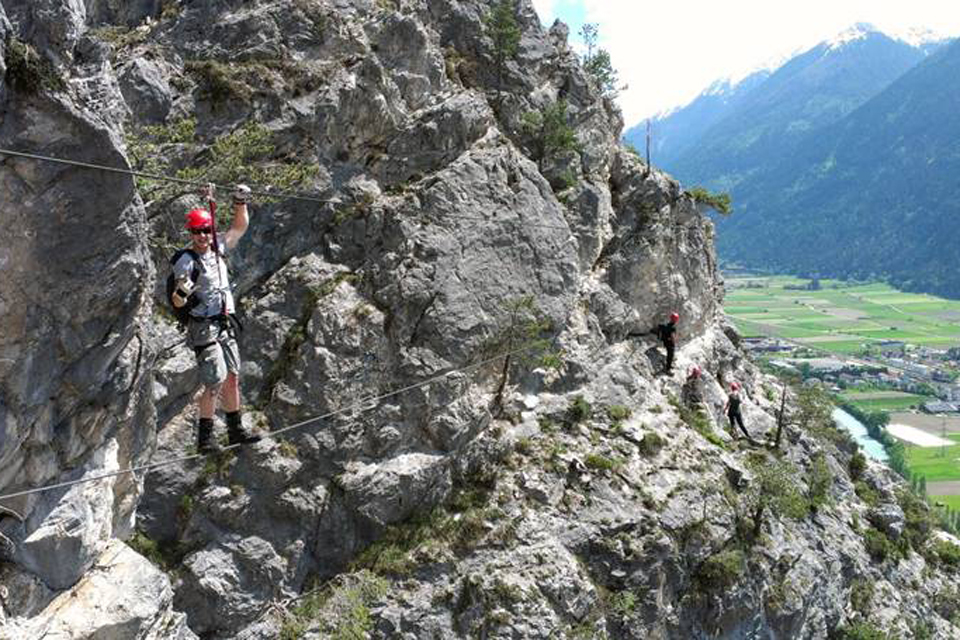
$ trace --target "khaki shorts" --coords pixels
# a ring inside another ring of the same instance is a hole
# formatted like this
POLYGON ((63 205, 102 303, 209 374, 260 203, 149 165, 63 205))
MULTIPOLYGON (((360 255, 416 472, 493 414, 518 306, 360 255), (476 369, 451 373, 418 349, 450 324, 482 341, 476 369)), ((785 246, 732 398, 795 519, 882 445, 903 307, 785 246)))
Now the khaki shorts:
POLYGON ((194 348, 197 359, 200 381, 206 387, 217 387, 225 381, 228 373, 238 374, 241 362, 238 345, 232 331, 228 330, 220 330, 220 326, 215 322, 206 322, 190 321, 188 328, 188 344, 194 348))

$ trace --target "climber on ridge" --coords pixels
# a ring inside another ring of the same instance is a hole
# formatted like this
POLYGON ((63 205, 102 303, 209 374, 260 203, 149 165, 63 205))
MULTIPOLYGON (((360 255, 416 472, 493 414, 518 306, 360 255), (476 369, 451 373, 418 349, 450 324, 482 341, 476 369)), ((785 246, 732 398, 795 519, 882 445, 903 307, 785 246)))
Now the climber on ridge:
POLYGON ((655 335, 660 339, 666 350, 666 361, 663 373, 671 374, 674 360, 676 327, 680 317, 678 313, 672 312, 667 323, 663 323, 648 331, 627 333, 627 337, 640 337, 648 335, 655 335))
POLYGON ((221 397, 226 420, 230 445, 254 442, 260 438, 243 432, 241 425, 239 377, 240 359, 237 337, 238 324, 234 316, 235 310, 224 253, 234 249, 248 228, 249 216, 247 205, 251 192, 245 185, 238 185, 233 194, 233 218, 230 228, 223 234, 216 233, 212 189, 207 192, 212 209, 195 208, 187 213, 185 226, 191 235, 192 243, 188 250, 179 252, 173 264, 173 276, 177 284, 170 299, 176 308, 190 307, 186 328, 188 345, 192 347, 196 356, 203 390, 198 401, 197 451, 204 454, 216 451, 212 438, 217 398, 221 397))
POLYGON ((681 388, 681 400, 685 406, 695 410, 701 408, 703 401, 702 376, 702 369, 695 364, 689 371, 687 378, 681 388))
POLYGON ((726 403, 723 410, 729 418, 731 432, 734 439, 738 438, 736 429, 737 425, 751 444, 758 444, 745 428, 742 416, 741 409, 742 401, 739 394, 740 386, 738 382, 735 381, 730 384, 730 392, 726 403))

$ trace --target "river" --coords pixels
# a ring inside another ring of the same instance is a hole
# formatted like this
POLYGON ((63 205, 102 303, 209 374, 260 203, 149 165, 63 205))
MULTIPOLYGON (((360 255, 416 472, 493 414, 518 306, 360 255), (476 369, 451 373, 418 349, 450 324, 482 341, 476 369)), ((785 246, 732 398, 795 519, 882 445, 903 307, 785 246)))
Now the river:
POLYGON ((865 452, 869 456, 877 460, 884 462, 888 461, 888 456, 880 443, 870 437, 865 426, 854 417, 848 413, 839 408, 835 408, 832 415, 837 425, 849 432, 865 452))

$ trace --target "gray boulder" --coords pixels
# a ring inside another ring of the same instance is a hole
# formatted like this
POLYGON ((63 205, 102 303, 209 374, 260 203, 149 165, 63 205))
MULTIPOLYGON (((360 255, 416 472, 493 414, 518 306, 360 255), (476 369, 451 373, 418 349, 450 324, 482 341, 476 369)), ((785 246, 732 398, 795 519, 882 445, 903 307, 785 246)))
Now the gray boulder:
POLYGON ((881 531, 887 534, 893 538, 898 540, 906 525, 904 512, 898 504, 892 503, 883 503, 870 510, 868 514, 868 520, 881 531))
POLYGON ((84 0, 5 0, 4 5, 7 14, 17 27, 19 37, 31 43, 41 54, 50 58, 59 66, 69 65, 73 61, 74 51, 82 35, 86 29, 87 11, 84 0))
MULTIPOLYGON (((37 611, 17 611, 17 598, 4 597, 5 608, 12 613, 26 613, 29 617, 12 617, 0 624, 0 636, 12 638, 64 637, 95 640, 196 640, 197 636, 187 627, 185 616, 171 610, 173 594, 169 580, 161 571, 120 541, 115 540, 107 545, 97 559, 98 570, 88 574, 70 589, 55 596, 48 593, 37 611)), ((10 586, 26 587, 21 580, 10 586)))
POLYGON ((119 75, 120 90, 127 105, 141 123, 148 124, 161 124, 170 112, 173 102, 172 91, 168 81, 169 72, 165 73, 157 62, 143 57, 136 57, 124 66, 119 75))

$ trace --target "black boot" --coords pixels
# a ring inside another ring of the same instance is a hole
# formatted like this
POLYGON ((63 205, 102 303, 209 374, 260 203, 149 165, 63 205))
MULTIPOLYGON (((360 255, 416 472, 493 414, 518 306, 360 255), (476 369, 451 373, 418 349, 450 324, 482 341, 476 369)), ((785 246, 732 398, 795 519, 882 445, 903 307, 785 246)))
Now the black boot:
POLYGON ((259 436, 248 434, 243 431, 241 424, 241 416, 239 411, 235 412, 230 412, 225 414, 227 424, 229 445, 244 444, 254 443, 261 439, 259 436))
POLYGON ((204 455, 216 452, 216 448, 213 441, 213 430, 214 422, 212 418, 200 418, 198 422, 197 435, 197 452, 204 455))

